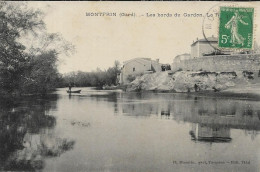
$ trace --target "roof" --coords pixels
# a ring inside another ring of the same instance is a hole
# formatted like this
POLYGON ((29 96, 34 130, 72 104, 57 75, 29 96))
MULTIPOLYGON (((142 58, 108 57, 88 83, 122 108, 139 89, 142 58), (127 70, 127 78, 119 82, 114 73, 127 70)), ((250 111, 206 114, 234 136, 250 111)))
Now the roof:
POLYGON ((188 59, 190 58, 190 54, 186 53, 185 54, 181 54, 176 56, 174 59, 174 61, 176 61, 188 59))
POLYGON ((182 56, 190 56, 190 54, 189 53, 185 53, 183 54, 177 55, 175 58, 182 56))
POLYGON ((198 42, 218 42, 218 39, 216 37, 212 36, 212 37, 205 38, 197 40, 190 45, 193 46, 198 42))
POLYGON ((145 64, 148 62, 157 62, 153 60, 150 59, 152 58, 133 58, 135 59, 131 59, 127 61, 124 61, 123 64, 125 65, 130 62, 133 61, 137 61, 138 63, 145 64))

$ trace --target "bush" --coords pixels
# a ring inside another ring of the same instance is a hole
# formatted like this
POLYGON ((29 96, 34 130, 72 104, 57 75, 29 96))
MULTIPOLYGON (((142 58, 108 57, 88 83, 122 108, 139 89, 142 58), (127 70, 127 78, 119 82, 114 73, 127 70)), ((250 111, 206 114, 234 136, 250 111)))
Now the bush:
POLYGON ((131 82, 135 80, 136 78, 136 76, 130 75, 127 77, 127 79, 130 83, 131 82))
POLYGON ((249 79, 254 79, 253 75, 254 73, 250 71, 243 71, 242 74, 243 72, 243 76, 249 79))

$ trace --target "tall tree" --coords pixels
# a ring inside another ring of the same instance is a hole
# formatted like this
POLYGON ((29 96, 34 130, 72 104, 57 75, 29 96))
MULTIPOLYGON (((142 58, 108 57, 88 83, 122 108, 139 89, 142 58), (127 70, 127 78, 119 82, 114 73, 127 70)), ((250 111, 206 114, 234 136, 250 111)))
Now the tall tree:
POLYGON ((28 56, 24 51, 26 47, 19 42, 18 43, 19 38, 23 35, 29 32, 34 32, 38 29, 44 29, 44 24, 41 17, 42 13, 36 10, 29 10, 23 2, 19 7, 19 4, 15 3, 4 2, 0 2, 0 62, 1 66, 0 75, 0 85, 3 91, 8 93, 12 93, 19 87, 19 83, 20 75, 22 72, 26 62, 27 62, 28 56))
POLYGON ((6 93, 9 94, 14 94, 26 91, 29 92, 33 85, 33 91, 46 93, 49 90, 53 89, 55 84, 52 83, 58 74, 56 65, 58 58, 58 54, 62 52, 69 52, 73 49, 72 45, 64 40, 60 34, 50 34, 46 32, 45 25, 43 21, 44 15, 43 11, 28 8, 27 3, 21 2, 0 2, 0 94, 6 93), (54 77, 46 80, 50 84, 43 84, 43 82, 38 82, 43 80, 43 74, 51 74, 47 77, 54 77), (26 46, 22 42, 27 39, 34 43, 26 46))

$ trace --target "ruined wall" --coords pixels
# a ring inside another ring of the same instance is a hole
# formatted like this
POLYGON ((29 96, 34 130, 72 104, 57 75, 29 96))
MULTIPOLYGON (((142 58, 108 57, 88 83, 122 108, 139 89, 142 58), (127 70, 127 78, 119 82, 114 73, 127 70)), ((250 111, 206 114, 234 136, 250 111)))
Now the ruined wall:
POLYGON ((247 54, 243 55, 235 55, 207 56, 200 58, 185 60, 183 60, 178 63, 172 64, 172 71, 176 71, 181 69, 187 71, 187 70, 192 71, 201 71, 222 72, 243 71, 259 71, 260 69, 260 54, 248 55, 250 54, 247 54))

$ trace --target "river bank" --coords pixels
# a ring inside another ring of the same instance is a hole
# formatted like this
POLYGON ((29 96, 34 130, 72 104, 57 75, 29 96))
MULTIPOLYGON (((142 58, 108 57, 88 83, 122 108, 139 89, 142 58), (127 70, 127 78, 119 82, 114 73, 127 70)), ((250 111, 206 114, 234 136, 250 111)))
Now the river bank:
POLYGON ((125 86, 125 91, 130 92, 166 92, 185 93, 195 95, 199 95, 203 96, 205 95, 209 96, 234 97, 260 99, 260 84, 257 79, 253 79, 241 73, 237 72, 207 72, 201 71, 197 72, 183 71, 178 71, 174 73, 172 72, 161 72, 150 74, 146 74, 138 77, 132 82, 125 86))

